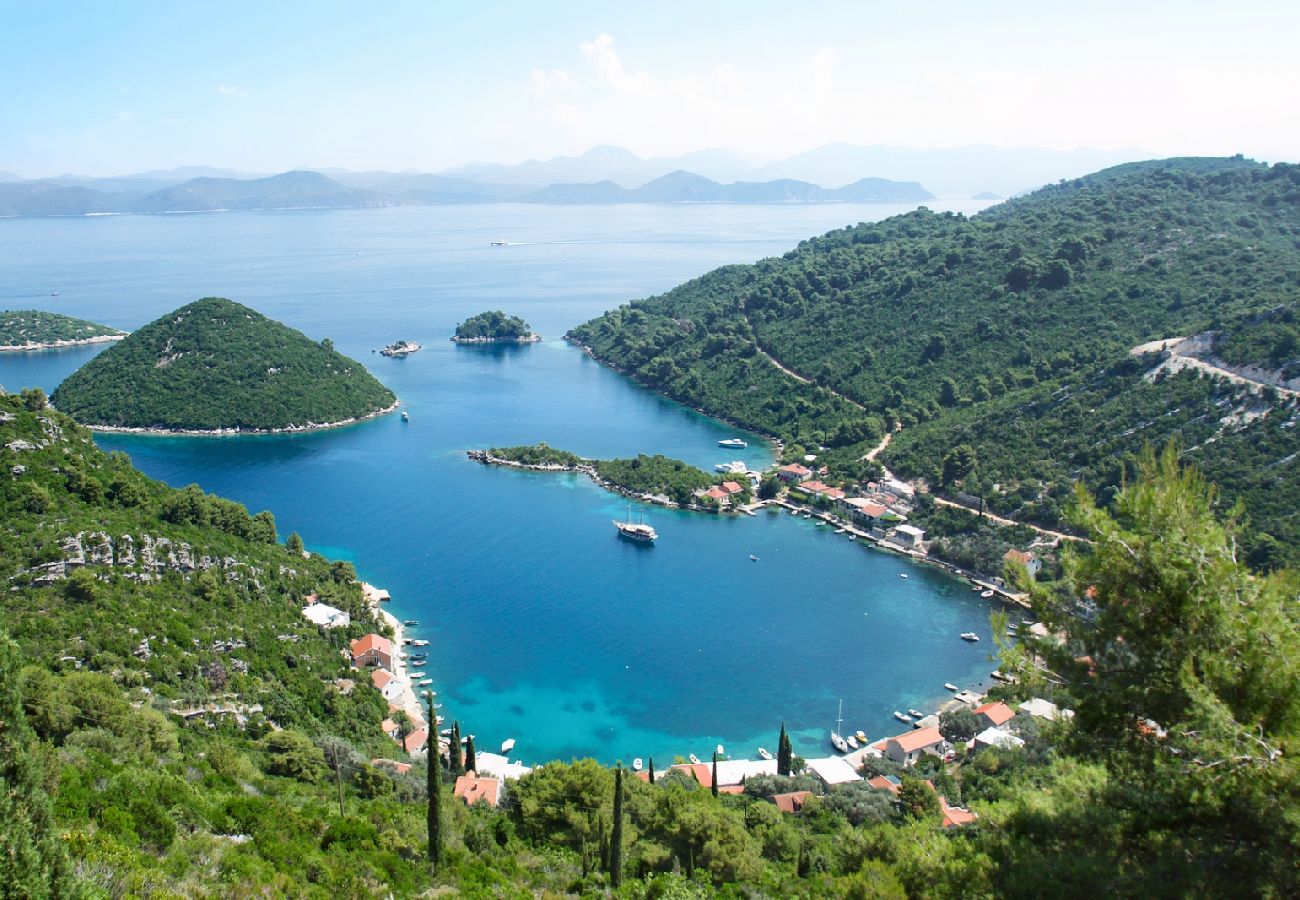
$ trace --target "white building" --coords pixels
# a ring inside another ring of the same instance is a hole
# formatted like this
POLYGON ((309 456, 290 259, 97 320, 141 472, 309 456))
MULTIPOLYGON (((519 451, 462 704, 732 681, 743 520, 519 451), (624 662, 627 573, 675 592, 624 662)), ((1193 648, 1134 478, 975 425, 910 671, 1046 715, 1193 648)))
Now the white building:
POLYGON ((316 602, 303 608, 302 613, 306 619, 319 627, 328 629, 346 627, 350 624, 350 615, 343 611, 323 603, 316 602))
POLYGON ((990 727, 975 736, 974 745, 976 749, 991 747, 996 747, 1004 749, 1018 749, 1024 746, 1024 740, 1011 733, 995 727, 990 727))
POLYGON ((909 524, 903 524, 898 526, 894 530, 894 536, 899 543, 905 546, 915 548, 921 547, 924 540, 925 534, 925 530, 909 524))
POLYGON ((859 773, 840 756, 805 760, 806 767, 829 787, 862 779, 859 773))

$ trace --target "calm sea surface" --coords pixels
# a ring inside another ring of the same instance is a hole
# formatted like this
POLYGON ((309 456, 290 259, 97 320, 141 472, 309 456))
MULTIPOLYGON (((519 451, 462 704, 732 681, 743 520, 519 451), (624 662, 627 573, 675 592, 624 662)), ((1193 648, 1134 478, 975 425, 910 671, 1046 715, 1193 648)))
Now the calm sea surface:
MULTIPOLYGON (((626 513, 626 503, 580 478, 489 469, 466 460, 464 449, 544 440, 590 457, 660 452, 706 467, 735 457, 766 465, 771 452, 756 438, 740 453, 716 446, 737 431, 662 399, 600 366, 559 340, 566 329, 621 303, 662 291, 717 266, 781 254, 807 236, 905 210, 895 206, 657 206, 557 207, 494 205, 374 210, 14 220, 0 220, 0 308, 43 308, 131 329, 202 296, 236 299, 360 359, 400 396, 410 414, 311 435, 223 438, 99 437, 101 447, 126 451, 143 471, 175 485, 192 483, 274 513, 282 536, 296 529, 312 550, 353 561, 364 578, 391 591, 396 615, 421 620, 414 632, 433 640, 431 674, 451 717, 488 749, 513 736, 524 762, 589 755, 606 760, 708 753, 720 742, 735 756, 774 746, 783 719, 802 754, 821 754, 841 699, 847 728, 879 736, 898 732, 891 711, 944 697, 943 681, 978 686, 991 670, 988 607, 959 582, 781 513, 729 519, 647 508, 661 539, 649 549, 618 540, 610 520, 626 513), (457 322, 487 307, 522 315, 548 338, 544 344, 519 348, 456 347, 447 340, 457 322), (426 349, 405 360, 388 360, 371 351, 398 338, 419 340, 426 349), (970 628, 985 638, 973 646, 956 637, 970 628)), ((0 356, 0 385, 52 388, 103 347, 0 356)))

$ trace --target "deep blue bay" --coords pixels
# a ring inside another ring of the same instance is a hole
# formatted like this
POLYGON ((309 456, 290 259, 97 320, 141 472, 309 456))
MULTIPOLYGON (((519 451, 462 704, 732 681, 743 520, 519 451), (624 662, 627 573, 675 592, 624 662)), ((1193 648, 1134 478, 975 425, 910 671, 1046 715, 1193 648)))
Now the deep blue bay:
MULTIPOLYGON (((830 750, 824 739, 841 698, 847 726, 877 737, 900 730, 890 711, 941 698, 945 681, 976 685, 988 678, 988 607, 960 582, 782 513, 734 519, 646 508, 661 538, 651 549, 619 541, 609 521, 626 513, 625 502, 581 478, 490 469, 466 460, 464 449, 543 440, 591 457, 661 452, 707 468, 724 459, 769 463, 771 453, 756 439, 740 454, 715 445, 737 431, 661 398, 598 365, 560 340, 565 330, 613 306, 660 291, 721 265, 780 254, 811 234, 904 211, 896 206, 671 206, 555 207, 494 205, 374 210, 13 220, 0 220, 0 308, 43 308, 131 329, 200 296, 219 295, 243 302, 357 358, 400 396, 410 414, 314 434, 225 438, 99 436, 101 447, 126 451, 143 471, 176 485, 192 483, 275 514, 281 535, 297 530, 312 550, 354 561, 363 577, 392 591, 394 612, 435 643, 430 669, 446 708, 488 750, 512 736, 524 762, 589 755, 605 760, 709 753, 718 742, 739 756, 773 745, 782 719, 805 756, 830 750), (456 322, 487 307, 524 315, 548 340, 532 347, 456 347, 447 340, 456 322), (405 360, 388 360, 370 351, 398 338, 419 340, 426 349, 405 360), (956 638, 970 628, 986 638, 974 646, 956 638)), ((11 389, 37 384, 48 390, 103 347, 0 356, 0 383, 11 389)))

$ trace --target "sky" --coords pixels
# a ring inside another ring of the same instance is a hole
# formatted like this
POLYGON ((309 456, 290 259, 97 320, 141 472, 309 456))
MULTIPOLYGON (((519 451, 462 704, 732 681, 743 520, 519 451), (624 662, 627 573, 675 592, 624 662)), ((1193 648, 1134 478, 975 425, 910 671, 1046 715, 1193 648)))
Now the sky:
POLYGON ((774 160, 829 142, 931 147, 983 145, 1142 150, 1154 156, 1243 154, 1271 161, 1300 159, 1300 52, 1300 2, 1016 2, 941 0, 796 3, 717 0, 711 3, 510 2, 448 3, 441 0, 178 2, 0 0, 0 169, 32 178, 60 174, 110 175, 195 164, 271 173, 297 167, 435 171, 473 161, 511 162, 580 152, 609 143, 649 157, 726 147, 754 164, 774 160))

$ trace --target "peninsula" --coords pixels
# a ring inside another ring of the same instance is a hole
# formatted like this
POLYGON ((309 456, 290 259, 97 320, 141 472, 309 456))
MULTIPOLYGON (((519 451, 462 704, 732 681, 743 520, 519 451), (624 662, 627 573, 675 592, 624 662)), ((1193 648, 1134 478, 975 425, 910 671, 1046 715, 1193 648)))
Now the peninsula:
POLYGON ((664 506, 718 512, 737 510, 751 500, 754 486, 746 473, 734 473, 716 478, 685 462, 660 455, 641 454, 634 458, 605 460, 587 459, 541 442, 533 445, 466 451, 469 458, 486 464, 542 472, 572 472, 586 475, 602 487, 638 500, 664 506))
POLYGON ((308 430, 352 423, 396 409, 398 399, 359 363, 335 351, 329 338, 318 342, 241 304, 222 298, 203 298, 153 321, 77 370, 57 388, 51 399, 58 408, 95 429, 177 433, 219 434, 308 430))
POLYGON ((532 330, 531 326, 518 316, 509 316, 500 310, 483 312, 471 317, 457 326, 455 333, 451 340, 457 343, 532 343, 542 341, 542 336, 532 330))
POLYGON ((38 310, 12 310, 0 312, 0 352, 50 349, 120 340, 126 336, 126 332, 100 324, 55 313, 38 310))

